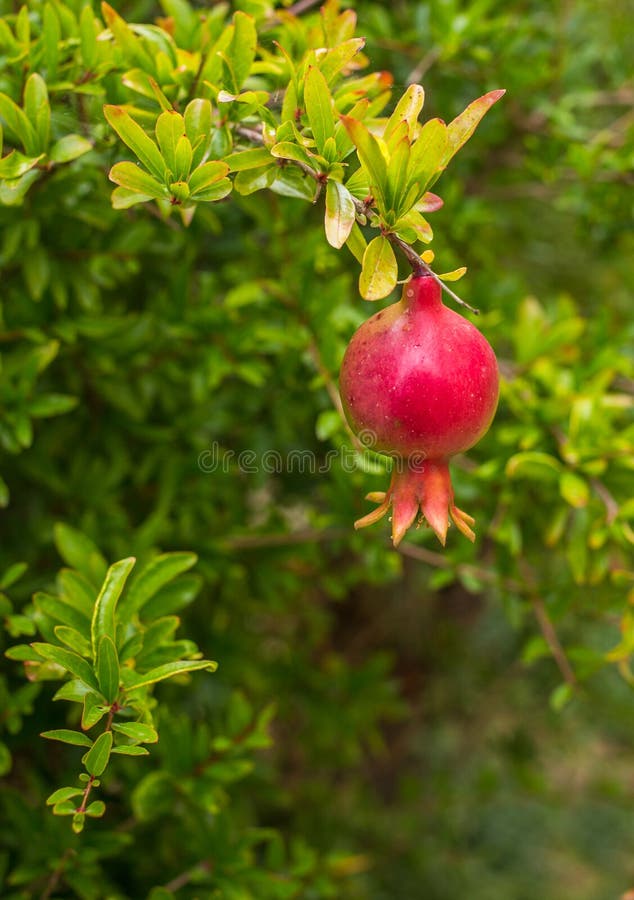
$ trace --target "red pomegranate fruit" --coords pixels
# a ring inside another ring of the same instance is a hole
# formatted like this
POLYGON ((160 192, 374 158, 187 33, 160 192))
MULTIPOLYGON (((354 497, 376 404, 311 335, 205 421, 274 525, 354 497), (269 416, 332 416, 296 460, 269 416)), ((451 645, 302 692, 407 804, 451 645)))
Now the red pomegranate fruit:
POLYGON ((500 381, 495 354, 486 339, 469 321, 442 304, 440 284, 430 275, 415 276, 405 284, 401 300, 368 319, 354 334, 344 356, 340 376, 341 399, 349 424, 365 445, 393 457, 392 479, 387 493, 371 493, 366 498, 380 504, 376 509, 355 523, 355 529, 375 523, 392 508, 392 542, 397 546, 420 512, 444 545, 450 519, 472 542, 474 519, 455 506, 448 464, 449 458, 472 447, 487 432, 496 411, 500 381))

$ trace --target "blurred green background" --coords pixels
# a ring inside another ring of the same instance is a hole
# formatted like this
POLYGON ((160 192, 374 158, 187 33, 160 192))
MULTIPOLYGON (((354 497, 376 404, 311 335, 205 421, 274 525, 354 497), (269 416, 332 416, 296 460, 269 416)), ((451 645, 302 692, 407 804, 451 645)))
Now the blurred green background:
MULTIPOLYGON (((162 689, 161 741, 149 760, 123 762, 108 785, 109 815, 86 833, 76 875, 54 886, 51 896, 144 897, 161 884, 183 898, 337 897, 358 900, 615 900, 634 887, 632 675, 634 422, 633 208, 634 118, 632 2, 493 0, 373 3, 353 2, 370 67, 393 73, 395 98, 414 80, 426 86, 424 117, 451 118, 488 89, 508 89, 436 187, 445 207, 432 216, 437 271, 469 266, 458 292, 483 312, 477 323, 497 349, 504 381, 498 416, 489 434, 453 472, 458 503, 478 518, 475 547, 452 533, 444 552, 422 528, 396 553, 383 523, 356 535, 351 523, 366 511, 365 492, 383 489, 386 476, 381 461, 346 472, 337 462, 321 473, 282 472, 202 471, 198 458, 207 451, 313 451, 320 460, 349 441, 331 400, 346 341, 372 309, 357 296, 358 263, 323 240, 323 207, 264 191, 198 210, 189 228, 138 207, 124 213, 111 210, 106 168, 123 155, 98 117, 102 98, 86 95, 84 115, 95 123, 96 151, 29 192, 21 206, 0 205, 0 352, 1 571, 20 560, 30 567, 6 593, 28 618, 31 592, 49 587, 60 564, 52 527, 60 520, 90 536, 110 560, 177 548, 197 552, 203 589, 183 614, 182 632, 220 664, 217 675, 162 689), (200 727, 221 734, 240 696, 258 711, 274 702, 270 748, 234 752, 245 764, 215 775, 208 793, 193 780, 188 800, 166 788, 144 803, 158 771, 185 772, 177 754, 200 727), (252 829, 275 829, 259 848, 245 850, 252 829)), ((43 807, 44 799, 76 764, 72 752, 44 747, 38 732, 65 725, 48 683, 35 697, 18 695, 24 681, 17 663, 2 662, 0 735, 14 759, 3 780, 2 897, 45 897, 48 874, 74 839, 43 807)), ((115 3, 128 22, 150 22, 178 4, 115 3)), ((1 30, 0 91, 16 94, 15 66, 1 30)), ((131 102, 117 74, 104 81, 111 102, 131 102)), ((73 113, 61 96, 54 119, 61 129, 73 113)), ((3 647, 15 642, 20 626, 6 620, 3 647)), ((0 11, 12 28, 17 6, 0 0, 0 11)), ((261 44, 272 49, 275 32, 262 29, 261 44)), ((44 4, 28 4, 35 24, 44 4)), ((300 18, 316 24, 316 6, 300 18)))

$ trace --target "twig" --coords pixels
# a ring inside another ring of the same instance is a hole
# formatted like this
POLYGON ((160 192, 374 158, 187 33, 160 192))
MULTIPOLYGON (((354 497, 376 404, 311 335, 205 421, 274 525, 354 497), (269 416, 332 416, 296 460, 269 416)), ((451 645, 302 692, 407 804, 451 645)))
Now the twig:
POLYGON ((244 535, 237 535, 223 540, 221 544, 231 550, 254 549, 273 547, 284 547, 293 544, 323 542, 339 539, 349 533, 349 529, 331 529, 325 530, 303 529, 294 532, 244 535))
POLYGON ((65 851, 56 867, 51 874, 43 891, 40 896, 40 900, 47 900, 57 888, 65 868, 68 861, 75 851, 69 847, 65 851))
POLYGON ((323 0, 299 0, 287 9, 286 13, 294 16, 298 16, 312 8, 312 7, 317 5, 323 0))
POLYGON ((555 631, 552 621, 549 616, 544 603, 540 598, 534 597, 532 601, 534 611, 543 636, 558 667, 566 683, 576 689, 578 685, 578 681, 555 631))

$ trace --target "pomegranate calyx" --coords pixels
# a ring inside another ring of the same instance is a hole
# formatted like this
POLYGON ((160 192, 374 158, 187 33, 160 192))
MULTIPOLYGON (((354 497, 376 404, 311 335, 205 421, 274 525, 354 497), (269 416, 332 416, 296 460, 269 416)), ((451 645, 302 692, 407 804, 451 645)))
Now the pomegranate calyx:
POLYGON ((376 509, 355 522, 356 530, 376 523, 392 509, 392 543, 396 548, 418 516, 430 526, 444 547, 450 519, 470 541, 475 541, 475 534, 471 527, 476 522, 473 518, 455 506, 448 465, 445 460, 427 460, 412 467, 397 459, 388 492, 375 492, 368 494, 366 499, 379 503, 376 509))

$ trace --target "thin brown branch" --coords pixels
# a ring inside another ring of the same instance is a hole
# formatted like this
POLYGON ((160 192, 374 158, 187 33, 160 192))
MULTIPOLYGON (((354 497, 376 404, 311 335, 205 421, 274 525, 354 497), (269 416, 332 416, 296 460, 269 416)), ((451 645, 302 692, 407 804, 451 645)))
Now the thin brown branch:
POLYGON ((566 683, 575 689, 578 685, 578 681, 558 637, 553 624, 549 616, 544 603, 540 598, 534 597, 532 603, 535 614, 543 636, 556 663, 566 683))
POLYGON ((75 851, 70 847, 66 849, 58 864, 51 874, 43 891, 40 896, 40 900, 47 900, 57 888, 66 867, 66 865, 70 857, 74 855, 75 851))
POLYGON ((287 14, 298 16, 302 14, 323 1, 321 0, 296 0, 298 1, 286 10, 287 14))

